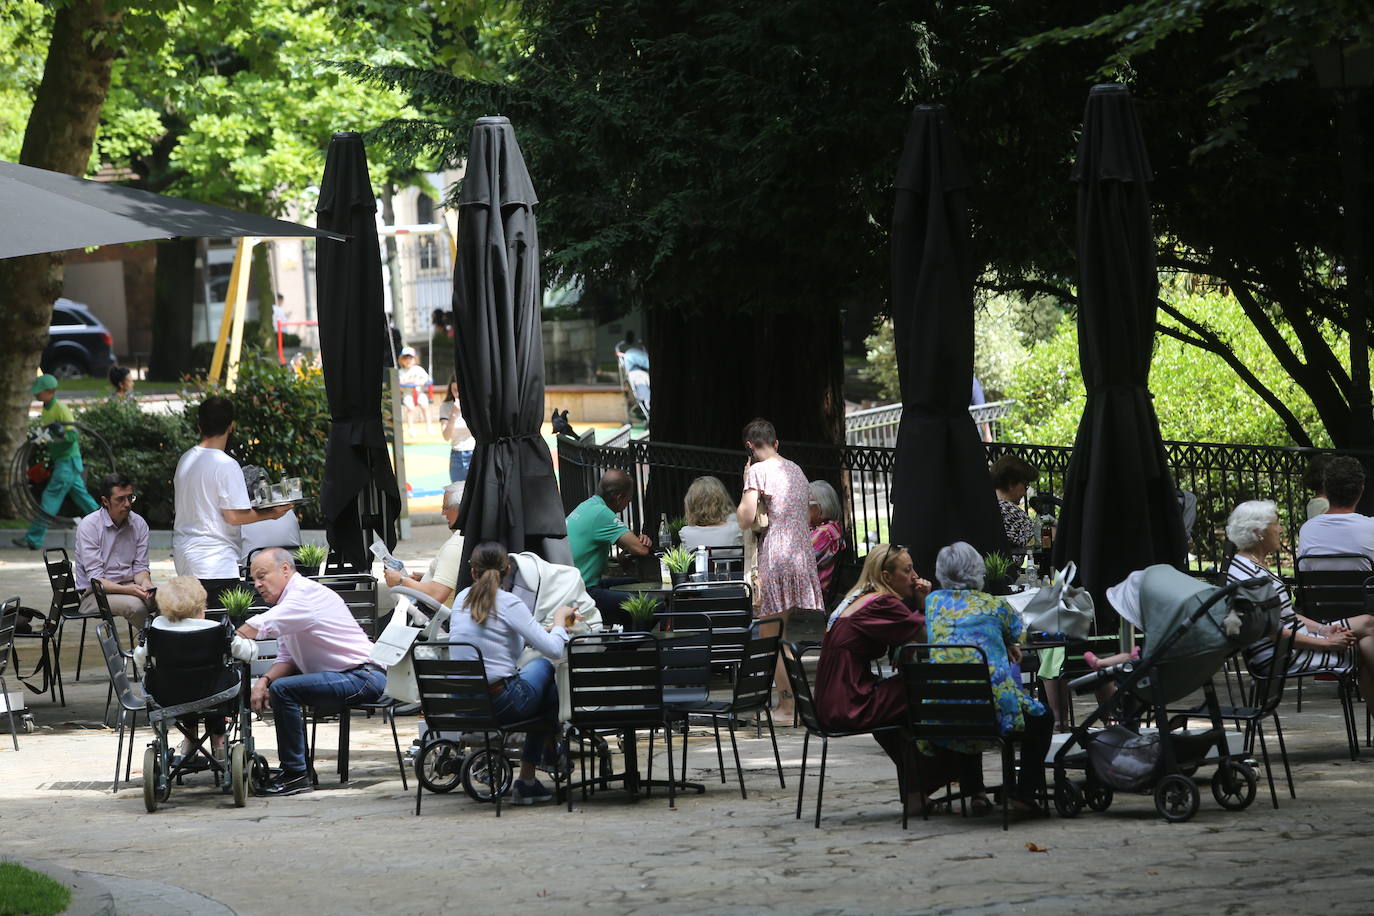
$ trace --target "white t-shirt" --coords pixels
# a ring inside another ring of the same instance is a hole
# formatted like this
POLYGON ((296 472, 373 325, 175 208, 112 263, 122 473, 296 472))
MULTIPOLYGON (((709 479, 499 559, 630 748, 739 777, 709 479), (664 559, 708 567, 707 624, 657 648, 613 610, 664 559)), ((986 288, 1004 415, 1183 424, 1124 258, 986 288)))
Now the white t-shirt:
MULTIPOLYGON (((1329 513, 1310 518, 1300 529, 1298 555, 1313 554, 1362 554, 1374 561, 1374 518, 1358 513, 1329 513)), ((1308 564, 1304 564, 1304 568, 1315 568, 1308 564)))
POLYGON ((679 533, 679 540, 682 547, 691 550, 698 546, 717 547, 732 547, 742 545, 742 532, 735 517, 727 517, 724 523, 714 526, 684 526, 679 533))
POLYGON ((174 475, 175 509, 173 544, 175 568, 178 575, 189 575, 204 579, 225 579, 239 577, 240 533, 238 528, 224 520, 221 509, 250 509, 251 505, 240 465, 222 450, 205 448, 197 445, 186 451, 179 461, 174 475))
POLYGON ((445 400, 440 404, 439 415, 441 422, 448 420, 451 424, 449 433, 452 449, 456 451, 472 451, 475 447, 475 439, 472 435, 462 415, 457 401, 451 401, 445 400))
POLYGON ((454 532, 444 543, 436 556, 431 562, 421 582, 437 581, 442 585, 455 591, 461 570, 463 543, 462 532, 454 532))
POLYGON ((300 523, 293 509, 278 519, 269 519, 244 525, 240 527, 241 541, 241 556, 244 563, 249 562, 252 553, 260 549, 270 547, 296 548, 301 545, 300 523))

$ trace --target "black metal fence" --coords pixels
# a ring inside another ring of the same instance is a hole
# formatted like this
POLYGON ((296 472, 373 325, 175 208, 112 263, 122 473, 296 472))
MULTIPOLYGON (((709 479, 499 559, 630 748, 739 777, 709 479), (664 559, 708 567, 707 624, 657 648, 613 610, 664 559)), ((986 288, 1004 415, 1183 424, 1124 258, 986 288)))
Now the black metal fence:
MULTIPOLYGON (((1175 486, 1196 498, 1196 516, 1191 528, 1189 567, 1199 571, 1217 570, 1226 552, 1225 521, 1236 505, 1248 499, 1271 499, 1277 504, 1285 536, 1276 573, 1291 574, 1299 526, 1305 521, 1309 494, 1300 481, 1313 456, 1325 450, 1209 443, 1164 442, 1175 486)), ((567 512, 592 494, 603 471, 616 467, 634 478, 637 496, 624 515, 630 528, 656 533, 660 515, 681 516, 683 497, 692 480, 705 474, 718 477, 736 500, 741 494, 745 452, 638 440, 622 446, 595 446, 560 438, 558 445, 560 487, 567 512)), ((891 518, 890 494, 896 453, 890 448, 785 443, 783 453, 802 467, 809 479, 829 479, 846 502, 845 525, 849 542, 860 557, 867 552, 867 545, 886 541, 891 518)), ((1060 495, 1073 451, 1071 447, 991 442, 987 447, 989 464, 1005 453, 1018 455, 1040 471, 1036 492, 1060 495)), ((1329 454, 1354 454, 1368 462, 1369 453, 1325 451, 1329 454)), ((1121 518, 1122 526, 1132 524, 1128 517, 1121 518)))

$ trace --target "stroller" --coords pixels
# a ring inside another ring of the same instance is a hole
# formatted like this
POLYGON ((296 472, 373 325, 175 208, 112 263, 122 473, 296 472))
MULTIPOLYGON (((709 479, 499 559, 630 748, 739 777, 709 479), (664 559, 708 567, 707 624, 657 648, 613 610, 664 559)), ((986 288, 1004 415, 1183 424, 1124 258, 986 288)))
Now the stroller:
POLYGON ((143 685, 148 704, 147 715, 154 737, 145 752, 143 767, 144 804, 150 814, 169 797, 173 783, 181 784, 184 775, 204 769, 210 770, 215 784, 222 792, 231 793, 236 807, 244 807, 249 788, 255 790, 267 780, 267 761, 255 753, 248 700, 249 694, 248 667, 230 656, 232 633, 228 624, 186 631, 166 630, 150 626, 144 630, 148 652, 143 685), (226 731, 226 756, 223 762, 215 757, 205 745, 212 733, 200 730, 200 718, 209 714, 232 717, 226 731), (178 759, 173 758, 169 739, 172 724, 191 744, 190 752, 178 759))
POLYGON ((1220 759, 1210 785, 1218 804, 1230 810, 1244 810, 1256 796, 1257 777, 1253 768, 1230 757, 1226 732, 1211 679, 1229 655, 1277 629, 1280 603, 1269 580, 1260 578, 1216 588, 1164 564, 1145 569, 1140 586, 1141 625, 1146 637, 1140 660, 1105 668, 1070 682, 1071 689, 1082 695, 1111 680, 1117 690, 1080 722, 1054 756, 1054 805, 1061 816, 1074 817, 1086 806, 1104 812, 1111 805, 1114 791, 1152 792, 1158 814, 1169 822, 1187 821, 1198 812, 1200 796, 1192 775, 1214 747, 1220 759), (1169 708, 1200 688, 1205 700, 1196 711, 1169 708), (1185 730, 1189 714, 1207 716, 1210 727, 1197 733, 1185 730), (1070 766, 1086 770, 1082 787, 1066 775, 1070 766), (1093 724, 1115 716, 1119 724, 1093 731, 1093 724), (1142 722, 1152 719, 1157 729, 1142 731, 1142 722))

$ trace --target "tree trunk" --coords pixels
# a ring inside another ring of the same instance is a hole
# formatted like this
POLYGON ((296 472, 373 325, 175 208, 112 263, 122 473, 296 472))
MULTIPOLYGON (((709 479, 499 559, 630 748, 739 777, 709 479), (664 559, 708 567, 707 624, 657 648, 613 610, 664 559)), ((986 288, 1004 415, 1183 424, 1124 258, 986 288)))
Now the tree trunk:
POLYGON ((690 316, 669 307, 649 310, 646 318, 651 367, 651 436, 654 441, 739 449, 741 469, 745 458, 741 435, 744 424, 758 416, 774 423, 785 455, 788 442, 842 444, 844 407, 841 319, 837 305, 783 314, 752 315, 726 314, 690 316))
MULTIPOLYGON (((82 176, 92 153, 94 137, 109 86, 113 56, 118 44, 116 35, 122 13, 107 13, 105 0, 73 0, 57 9, 43 74, 26 127, 20 158, 21 164, 82 176)), ((61 294, 64 262, 60 254, 43 254, 0 261, 0 375, 0 458, 6 463, 24 439, 31 396, 29 389, 46 342, 54 300, 61 294)), ((10 517, 15 512, 7 480, 0 476, 0 512, 10 517)))
POLYGON ((150 378, 161 381, 177 381, 195 370, 191 356, 193 332, 193 307, 196 271, 195 264, 199 242, 193 239, 178 239, 158 243, 155 296, 155 318, 149 370, 150 378))

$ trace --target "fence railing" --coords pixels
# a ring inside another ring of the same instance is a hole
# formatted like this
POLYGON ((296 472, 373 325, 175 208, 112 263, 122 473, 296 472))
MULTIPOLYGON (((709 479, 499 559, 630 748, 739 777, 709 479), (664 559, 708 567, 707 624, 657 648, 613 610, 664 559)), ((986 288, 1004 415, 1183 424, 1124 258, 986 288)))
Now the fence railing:
MULTIPOLYGON (((898 431, 903 410, 901 402, 850 412, 845 415, 846 444, 853 446, 892 448, 896 446, 898 431)), ((1015 405, 1016 400, 1004 400, 968 407, 969 414, 975 424, 988 427, 991 435, 995 436, 998 421, 1008 416, 1015 405)))
MULTIPOLYGON (((1196 515, 1190 531, 1189 566, 1198 571, 1217 570, 1226 552, 1225 521, 1237 504, 1248 499, 1270 499, 1277 504, 1284 535, 1276 574, 1291 574, 1299 526, 1306 520, 1307 494, 1300 481, 1314 454, 1351 454, 1367 459, 1372 453, 1263 446, 1167 441, 1164 448, 1176 488, 1195 497, 1196 515)), ((566 512, 594 493, 601 473, 614 467, 628 472, 636 484, 636 497, 623 516, 632 529, 655 531, 660 515, 681 516, 683 496, 692 480, 704 474, 719 477, 735 501, 740 497, 744 459, 743 452, 638 440, 620 446, 588 445, 561 438, 558 444, 560 486, 566 512)), ((896 454, 893 448, 847 445, 785 444, 784 455, 800 465, 810 479, 830 480, 846 502, 845 525, 849 544, 862 556, 870 544, 886 541, 891 519, 890 494, 896 454)), ((986 445, 989 464, 1005 453, 1016 455, 1039 469, 1036 493, 1062 495, 1073 447, 993 442, 986 445)), ((1131 525, 1131 518, 1122 517, 1120 525, 1131 525)))

